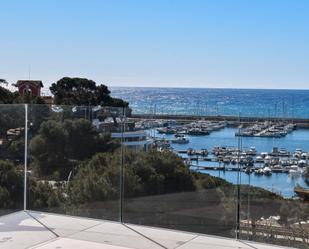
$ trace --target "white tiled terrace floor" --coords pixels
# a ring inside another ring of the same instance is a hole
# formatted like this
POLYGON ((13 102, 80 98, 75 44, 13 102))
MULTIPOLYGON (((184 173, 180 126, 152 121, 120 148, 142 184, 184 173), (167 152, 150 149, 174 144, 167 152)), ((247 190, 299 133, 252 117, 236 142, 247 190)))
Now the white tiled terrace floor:
POLYGON ((230 239, 196 234, 164 229, 147 227, 136 225, 124 224, 108 221, 66 216, 47 213, 31 212, 21 211, 0 217, 0 249, 22 249, 26 248, 47 249, 121 249, 129 248, 140 249, 160 249, 164 248, 171 249, 267 249, 284 248, 269 245, 249 242, 242 242, 230 239))

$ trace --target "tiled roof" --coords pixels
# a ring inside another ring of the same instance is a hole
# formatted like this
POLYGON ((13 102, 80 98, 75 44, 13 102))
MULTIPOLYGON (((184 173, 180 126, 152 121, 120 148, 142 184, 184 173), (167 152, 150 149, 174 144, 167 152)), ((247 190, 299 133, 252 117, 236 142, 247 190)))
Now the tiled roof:
POLYGON ((43 85, 42 81, 38 80, 18 80, 16 84, 16 86, 19 86, 21 84, 30 84, 28 83, 32 84, 42 87, 43 87, 43 85))

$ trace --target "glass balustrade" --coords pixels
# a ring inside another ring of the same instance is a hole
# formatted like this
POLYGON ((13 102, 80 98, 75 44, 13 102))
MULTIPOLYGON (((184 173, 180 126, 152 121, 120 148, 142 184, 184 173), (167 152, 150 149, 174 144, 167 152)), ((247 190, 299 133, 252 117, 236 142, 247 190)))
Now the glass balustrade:
MULTIPOLYGON (((245 241, 254 241, 299 248, 307 248, 309 237, 308 170, 309 150, 308 143, 309 131, 295 126, 293 122, 279 118, 255 121, 243 115, 233 119, 227 119, 219 115, 199 116, 190 116, 185 113, 165 113, 163 109, 158 113, 154 106, 146 113, 135 114, 128 108, 83 106, 21 105, 0 105, 0 216, 19 210, 31 210, 33 216, 50 228, 55 221, 43 218, 45 213, 68 216, 93 218, 100 221, 109 220, 123 223, 132 229, 138 229, 135 224, 239 239, 245 241)), ((57 232, 66 235, 74 232, 74 225, 67 227, 57 232)))

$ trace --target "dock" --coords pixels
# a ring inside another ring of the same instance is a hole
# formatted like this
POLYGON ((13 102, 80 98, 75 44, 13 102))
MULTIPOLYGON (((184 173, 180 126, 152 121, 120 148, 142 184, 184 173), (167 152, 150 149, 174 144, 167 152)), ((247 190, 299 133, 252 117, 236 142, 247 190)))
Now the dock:
MULTIPOLYGON (((238 171, 245 172, 246 168, 247 167, 234 167, 216 166, 201 166, 192 164, 189 166, 199 170, 207 170, 224 171, 238 171)), ((285 169, 272 169, 272 173, 289 173, 289 170, 285 169)), ((260 169, 259 167, 251 167, 251 169, 252 171, 260 169)))

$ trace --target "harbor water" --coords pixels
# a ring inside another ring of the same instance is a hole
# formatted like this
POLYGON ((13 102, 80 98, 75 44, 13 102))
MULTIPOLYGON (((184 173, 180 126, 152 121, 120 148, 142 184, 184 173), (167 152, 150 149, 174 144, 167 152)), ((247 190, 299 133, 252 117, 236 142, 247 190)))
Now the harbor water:
MULTIPOLYGON (((270 152, 275 147, 284 148, 291 152, 301 148, 304 151, 309 151, 309 129, 298 129, 288 134, 284 137, 278 138, 256 137, 244 137, 240 138, 235 136, 236 128, 229 128, 227 127, 221 130, 211 132, 210 135, 204 136, 192 136, 188 135, 189 143, 185 144, 171 144, 175 151, 183 151, 189 148, 193 148, 197 150, 207 149, 210 153, 215 146, 237 147, 238 145, 239 139, 241 139, 243 149, 253 147, 255 147, 258 153, 265 152, 270 152)), ((295 195, 294 191, 294 187, 298 185, 305 187, 307 186, 303 177, 301 176, 292 176, 286 173, 274 173, 270 176, 264 175, 247 174, 241 171, 241 184, 248 184, 266 189, 279 194, 285 197, 292 197, 295 195)), ((237 184, 237 179, 238 171, 207 170, 200 170, 192 166, 192 169, 222 178, 232 183, 237 184)), ((160 134, 154 129, 148 131, 149 135, 170 140, 175 136, 172 134, 160 134)), ((214 162, 204 161, 192 161, 194 165, 203 166, 209 166, 218 167, 220 163, 214 162)), ((186 153, 180 156, 186 156, 186 153)))

